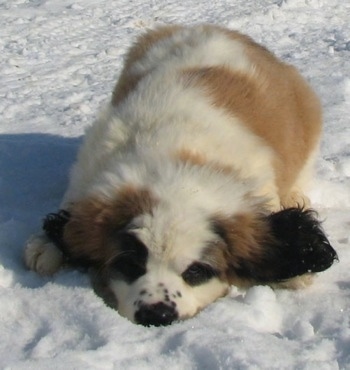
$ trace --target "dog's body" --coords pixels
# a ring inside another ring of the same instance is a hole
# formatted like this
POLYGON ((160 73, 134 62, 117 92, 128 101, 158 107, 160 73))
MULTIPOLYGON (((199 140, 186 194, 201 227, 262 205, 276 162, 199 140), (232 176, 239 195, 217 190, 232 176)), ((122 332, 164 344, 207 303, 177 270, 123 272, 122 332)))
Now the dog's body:
POLYGON ((284 283, 295 277, 329 268, 336 256, 311 212, 297 207, 309 204, 304 192, 318 145, 321 131, 321 109, 317 97, 294 68, 281 62, 268 51, 244 35, 214 26, 205 25, 191 28, 169 26, 145 33, 130 50, 111 102, 88 132, 72 172, 70 184, 61 206, 67 213, 46 220, 46 235, 33 237, 28 243, 25 254, 27 266, 43 274, 56 272, 66 256, 70 262, 94 268, 99 286, 103 285, 118 304, 119 312, 134 321, 147 325, 165 325, 176 319, 193 316, 197 311, 224 294, 232 283, 241 286, 259 283, 284 283))

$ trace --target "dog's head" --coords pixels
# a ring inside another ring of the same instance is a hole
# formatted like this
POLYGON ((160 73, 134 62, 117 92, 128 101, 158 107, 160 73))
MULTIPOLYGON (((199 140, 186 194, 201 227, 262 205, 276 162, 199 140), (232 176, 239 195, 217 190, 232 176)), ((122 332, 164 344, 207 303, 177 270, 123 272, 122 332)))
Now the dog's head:
POLYGON ((189 197, 187 205, 177 201, 165 201, 148 190, 125 187, 111 203, 94 197, 76 204, 68 221, 65 225, 62 239, 60 243, 71 262, 92 267, 94 272, 94 281, 97 292, 123 315, 135 322, 145 325, 167 325, 179 319, 190 317, 226 293, 230 285, 245 286, 253 284, 268 284, 281 282, 306 273, 322 271, 328 268, 336 258, 336 254, 330 245, 317 220, 313 211, 296 208, 286 209, 276 213, 267 213, 259 207, 238 207, 232 215, 215 212, 210 212, 189 197))

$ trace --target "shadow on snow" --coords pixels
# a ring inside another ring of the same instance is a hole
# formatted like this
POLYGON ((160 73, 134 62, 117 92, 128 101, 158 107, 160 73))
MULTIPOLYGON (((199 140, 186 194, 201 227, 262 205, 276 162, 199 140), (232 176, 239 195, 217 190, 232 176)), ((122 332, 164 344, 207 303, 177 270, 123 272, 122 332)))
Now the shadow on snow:
POLYGON ((22 258, 22 252, 24 243, 30 234, 40 231, 42 218, 49 212, 56 211, 67 185, 70 166, 74 161, 81 138, 69 138, 45 134, 34 134, 0 135, 0 266, 14 273, 14 280, 26 286, 37 286, 39 280, 26 270, 22 258))

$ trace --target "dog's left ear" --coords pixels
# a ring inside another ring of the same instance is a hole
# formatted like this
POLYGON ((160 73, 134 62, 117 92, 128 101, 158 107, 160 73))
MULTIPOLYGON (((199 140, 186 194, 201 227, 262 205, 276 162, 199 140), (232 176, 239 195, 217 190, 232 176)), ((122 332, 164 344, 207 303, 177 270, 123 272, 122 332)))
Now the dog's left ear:
POLYGON ((215 223, 215 230, 226 243, 227 247, 228 270, 227 275, 229 280, 237 281, 237 279, 264 284, 282 282, 291 278, 305 274, 323 271, 330 267, 337 258, 337 254, 330 244, 321 227, 315 211, 298 208, 289 208, 269 215, 254 215, 244 214, 238 215, 229 221, 224 219, 215 223))

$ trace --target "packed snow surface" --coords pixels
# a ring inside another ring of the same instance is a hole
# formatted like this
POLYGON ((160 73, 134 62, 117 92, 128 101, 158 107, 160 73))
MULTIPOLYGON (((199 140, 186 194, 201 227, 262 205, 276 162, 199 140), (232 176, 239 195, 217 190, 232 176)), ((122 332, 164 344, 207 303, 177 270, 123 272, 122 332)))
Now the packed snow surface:
POLYGON ((263 369, 350 369, 350 65, 350 2, 343 0, 211 0, 147 0, 0 0, 0 334, 0 369, 7 369, 263 369), (134 37, 153 25, 172 23, 191 24, 200 22, 215 23, 245 32, 274 51, 277 55, 298 67, 320 95, 324 108, 324 134, 314 182, 310 193, 332 244, 339 254, 339 262, 318 277, 312 287, 297 291, 275 290, 261 285, 244 292, 233 288, 230 294, 211 305, 194 318, 167 327, 147 328, 133 324, 105 305, 91 290, 87 276, 77 271, 64 270, 51 278, 42 278, 24 268, 22 257, 23 245, 27 237, 39 229, 43 215, 56 210, 66 185, 69 168, 73 161, 85 127, 92 122, 99 108, 109 96, 121 68, 123 56, 134 37))

